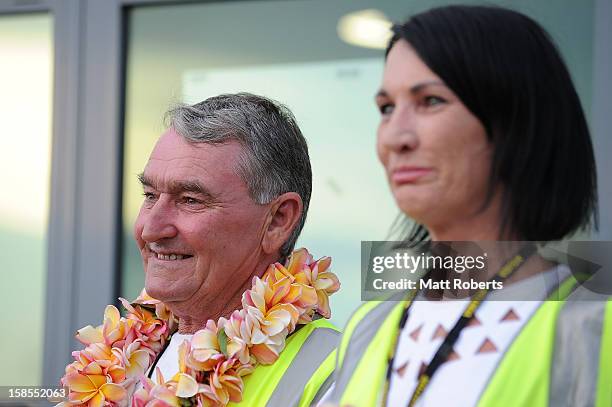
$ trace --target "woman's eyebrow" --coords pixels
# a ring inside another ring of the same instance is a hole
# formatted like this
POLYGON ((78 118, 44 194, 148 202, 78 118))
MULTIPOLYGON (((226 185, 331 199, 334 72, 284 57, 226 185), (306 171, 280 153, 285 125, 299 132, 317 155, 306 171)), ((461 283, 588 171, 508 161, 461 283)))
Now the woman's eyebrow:
POLYGON ((446 86, 443 82, 436 80, 433 80, 429 81, 424 81, 412 86, 410 89, 410 93, 415 94, 419 92, 424 88, 430 86, 442 86, 446 87, 446 86))
POLYGON ((388 95, 386 91, 382 88, 378 90, 378 91, 375 95, 375 99, 381 97, 388 97, 388 95))
MULTIPOLYGON (((424 81, 416 84, 410 87, 409 92, 412 94, 417 94, 425 88, 429 86, 440 86, 447 87, 444 83, 438 80, 430 80, 428 81, 424 81)), ((375 95, 375 99, 381 97, 379 98, 384 98, 388 97, 388 93, 385 89, 381 88, 375 95)))

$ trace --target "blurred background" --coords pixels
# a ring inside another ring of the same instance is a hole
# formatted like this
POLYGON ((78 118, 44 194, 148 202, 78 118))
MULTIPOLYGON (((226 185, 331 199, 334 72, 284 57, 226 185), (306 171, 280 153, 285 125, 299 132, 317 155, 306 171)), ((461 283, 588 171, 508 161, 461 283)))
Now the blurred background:
MULTIPOLYGON (((0 385, 56 384, 75 346, 73 331, 87 324, 100 324, 104 306, 119 297, 134 298, 143 286, 142 265, 130 232, 143 196, 136 175, 142 171, 156 139, 164 131, 163 113, 177 102, 194 103, 219 93, 247 91, 267 96, 286 104, 294 113, 309 145, 313 171, 313 195, 307 223, 297 246, 307 246, 316 257, 330 255, 344 288, 332 298, 333 321, 341 327, 359 302, 360 241, 387 239, 397 213, 375 155, 374 140, 378 117, 374 102, 382 71, 384 50, 391 22, 435 6, 455 3, 451 1, 317 0, 162 1, 156 0, 0 0, 0 117, 2 125, 0 136, 0 363, 0 385)), ((606 176, 612 172, 607 156, 612 152, 612 142, 609 137, 612 52, 610 46, 612 9, 611 0, 524 0, 486 2, 517 9, 536 19, 552 34, 568 65, 589 120, 599 161, 601 226, 599 233, 585 238, 612 240, 612 188, 606 176)))

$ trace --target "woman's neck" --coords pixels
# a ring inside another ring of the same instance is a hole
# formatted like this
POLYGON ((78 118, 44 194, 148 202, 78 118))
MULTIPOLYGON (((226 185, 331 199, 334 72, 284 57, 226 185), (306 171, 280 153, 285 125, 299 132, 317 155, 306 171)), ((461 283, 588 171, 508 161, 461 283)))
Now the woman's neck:
POLYGON ((455 219, 440 225, 426 225, 432 241, 487 241, 510 240, 518 240, 516 235, 509 231, 502 233, 502 229, 499 220, 500 218, 497 213, 492 213, 493 211, 486 210, 485 212, 462 219, 455 219))
MULTIPOLYGON (((468 269, 461 273, 457 272, 457 269, 433 269, 429 277, 436 281, 448 281, 453 282, 457 279, 467 282, 469 281, 486 282, 496 277, 502 267, 506 266, 528 242, 512 241, 458 241, 450 243, 441 248, 434 248, 439 251, 438 255, 447 255, 451 252, 453 257, 471 257, 475 259, 482 255, 486 260, 484 269, 468 269)), ((556 264, 545 259, 536 252, 524 260, 509 277, 504 280, 504 287, 546 271, 552 268, 556 264)), ((447 288, 440 290, 430 290, 426 293, 426 297, 431 300, 452 299, 466 299, 470 294, 470 290, 456 290, 451 283, 447 288)))
POLYGON ((432 241, 486 241, 509 240, 521 240, 508 227, 503 231, 500 219, 503 219, 502 207, 501 203, 503 198, 502 190, 498 189, 490 200, 485 208, 474 208, 472 213, 455 214, 455 216, 439 216, 434 222, 426 222, 428 231, 432 241))
MULTIPOLYGON (((487 207, 471 216, 462 218, 456 218, 439 225, 426 225, 432 242, 452 242, 451 247, 454 252, 464 255, 476 255, 486 253, 487 262, 486 269, 479 279, 485 281, 493 278, 506 263, 523 247, 526 242, 521 242, 521 237, 510 228, 502 229, 500 219, 502 219, 501 208, 501 195, 499 192, 487 207)), ((508 285, 547 270, 555 265, 551 262, 546 260, 537 253, 532 254, 503 284, 508 285)))

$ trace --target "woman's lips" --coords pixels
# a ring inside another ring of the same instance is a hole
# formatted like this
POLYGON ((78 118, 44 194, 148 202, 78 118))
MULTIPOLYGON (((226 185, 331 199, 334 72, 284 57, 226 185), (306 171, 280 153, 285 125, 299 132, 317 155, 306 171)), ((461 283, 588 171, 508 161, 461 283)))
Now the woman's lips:
POLYGON ((401 167, 392 171, 391 179, 394 184, 399 185, 410 183, 414 183, 432 171, 432 168, 420 167, 401 167))

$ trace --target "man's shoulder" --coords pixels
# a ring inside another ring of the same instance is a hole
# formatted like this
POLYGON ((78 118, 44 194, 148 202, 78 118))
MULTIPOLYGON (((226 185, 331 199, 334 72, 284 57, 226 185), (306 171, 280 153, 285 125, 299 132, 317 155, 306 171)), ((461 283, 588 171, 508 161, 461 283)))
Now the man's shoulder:
POLYGON ((330 321, 328 319, 320 318, 299 326, 295 333, 297 333, 303 330, 310 332, 320 329, 329 329, 334 331, 338 334, 340 333, 340 329, 330 321))
POLYGON ((243 401, 249 401, 250 405, 309 405, 311 401, 321 389, 327 389, 326 382, 333 372, 335 364, 335 352, 340 336, 339 329, 326 319, 320 319, 299 326, 287 339, 283 350, 276 361, 269 365, 257 365, 252 374, 244 377, 244 390, 243 401))
POLYGON ((336 348, 341 337, 340 330, 332 323, 325 319, 318 319, 299 326, 287 339, 285 350, 284 349, 283 354, 299 352, 303 346, 307 348, 305 350, 312 348, 314 352, 317 347, 319 352, 330 352, 336 348))

